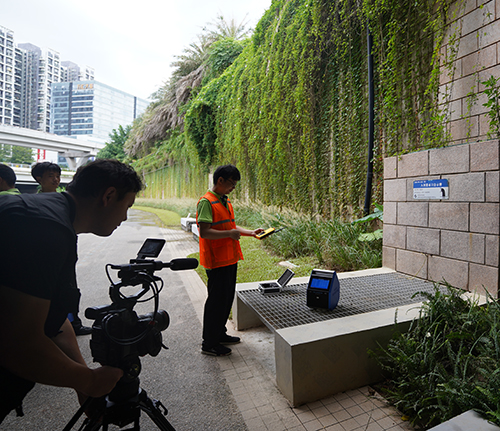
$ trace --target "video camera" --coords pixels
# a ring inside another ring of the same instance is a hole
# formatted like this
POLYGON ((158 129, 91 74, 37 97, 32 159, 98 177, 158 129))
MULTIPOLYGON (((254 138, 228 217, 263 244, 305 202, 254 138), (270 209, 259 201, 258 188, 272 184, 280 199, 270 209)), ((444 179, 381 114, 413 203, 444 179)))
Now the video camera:
POLYGON ((150 259, 158 256, 165 243, 164 239, 147 239, 139 251, 136 259, 130 260, 129 264, 116 265, 106 264, 106 273, 110 282, 109 295, 113 303, 109 305, 86 308, 85 314, 87 318, 94 320, 90 345, 94 362, 120 368, 125 372, 114 388, 107 396, 95 399, 88 397, 62 431, 70 431, 84 413, 90 414, 79 429, 85 431, 108 430, 108 424, 114 424, 123 427, 133 423, 133 428, 126 428, 132 430, 139 430, 140 411, 145 411, 161 431, 176 431, 166 418, 168 411, 161 401, 149 398, 146 391, 139 387, 139 376, 141 369, 140 356, 150 355, 157 356, 163 346, 161 333, 169 326, 169 316, 167 312, 159 309, 159 294, 163 287, 162 279, 154 275, 155 271, 165 268, 175 270, 195 269, 198 265, 197 259, 175 259, 166 263, 150 259), (146 302, 154 299, 154 311, 139 316, 133 309, 138 302, 146 302), (121 289, 138 286, 135 293, 127 296, 121 289), (116 283, 111 279, 110 269, 116 270, 120 282, 116 283), (148 292, 152 292, 151 296, 143 298, 148 292))
POLYGON ((130 260, 129 264, 116 265, 112 264, 106 264, 106 273, 111 283, 109 290, 109 295, 113 304, 86 308, 85 315, 88 319, 94 320, 90 345, 94 362, 120 368, 124 371, 123 380, 132 380, 138 376, 141 369, 139 357, 147 355, 157 356, 163 346, 161 333, 169 326, 170 319, 168 313, 164 310, 159 309, 159 294, 163 287, 163 279, 154 275, 155 271, 167 268, 175 271, 179 270, 194 269, 198 266, 198 260, 193 258, 175 259, 166 263, 146 258, 154 258, 158 256, 165 243, 164 239, 146 239, 138 253, 137 258, 130 260), (154 311, 143 315, 138 315, 134 310, 134 306, 139 302, 146 302, 150 300, 154 300, 154 311), (134 294, 127 296, 121 291, 124 287, 141 285, 140 289, 134 294), (111 279, 110 269, 118 271, 117 276, 121 281, 116 283, 111 279), (142 299, 148 292, 152 292, 152 296, 142 299))

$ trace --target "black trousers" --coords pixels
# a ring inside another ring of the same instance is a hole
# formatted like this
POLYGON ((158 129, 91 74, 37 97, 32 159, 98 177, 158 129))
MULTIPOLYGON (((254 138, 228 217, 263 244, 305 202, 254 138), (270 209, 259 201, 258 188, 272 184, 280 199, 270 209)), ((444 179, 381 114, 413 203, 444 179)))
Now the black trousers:
POLYGON ((231 310, 235 292, 237 269, 237 264, 228 266, 207 270, 208 282, 207 286, 208 294, 204 309, 203 326, 203 346, 209 348, 218 344, 227 331, 226 324, 231 310))

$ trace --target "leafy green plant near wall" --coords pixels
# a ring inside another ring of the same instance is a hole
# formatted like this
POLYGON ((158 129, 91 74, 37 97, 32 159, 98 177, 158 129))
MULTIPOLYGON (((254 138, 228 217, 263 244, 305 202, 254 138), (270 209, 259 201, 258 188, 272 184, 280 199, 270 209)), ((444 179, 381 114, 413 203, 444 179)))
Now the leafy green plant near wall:
POLYGON ((484 307, 470 299, 464 299, 459 291, 448 286, 447 292, 438 290, 433 294, 425 294, 427 302, 422 308, 419 318, 413 321, 409 331, 396 334, 387 346, 374 353, 377 359, 391 379, 386 387, 384 392, 400 411, 409 416, 412 422, 426 429, 448 420, 472 408, 500 426, 500 307, 498 301, 490 297, 488 302, 484 307))

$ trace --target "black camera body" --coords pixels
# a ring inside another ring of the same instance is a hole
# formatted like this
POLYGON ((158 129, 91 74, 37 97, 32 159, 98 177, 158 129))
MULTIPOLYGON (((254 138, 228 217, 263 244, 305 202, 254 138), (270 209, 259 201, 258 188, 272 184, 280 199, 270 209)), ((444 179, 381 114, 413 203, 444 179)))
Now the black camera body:
POLYGON ((93 307, 91 312, 86 312, 87 317, 95 319, 92 329, 92 337, 90 343, 93 360, 102 364, 122 368, 128 377, 136 377, 140 371, 138 357, 148 355, 157 356, 163 345, 161 332, 169 326, 169 315, 164 309, 157 312, 139 315, 132 309, 113 304, 109 306, 93 307))
POLYGON ((129 264, 116 265, 108 264, 106 270, 111 283, 109 290, 109 294, 112 301, 110 305, 91 307, 86 309, 85 316, 93 321, 90 347, 94 362, 120 368, 124 371, 123 380, 133 380, 139 375, 141 368, 139 357, 147 355, 157 356, 164 346, 162 340, 162 332, 169 326, 170 320, 168 313, 164 310, 158 309, 159 299, 159 293, 164 285, 161 278, 154 275, 155 271, 164 268, 175 270, 193 269, 198 266, 198 261, 194 259, 175 259, 167 263, 145 258, 150 257, 157 257, 166 240, 154 239, 147 239, 141 248, 136 259, 132 259, 129 264), (134 310, 134 306, 139 302, 145 302, 154 299, 154 311, 139 316, 134 310), (131 286, 141 286, 135 294, 127 296, 120 289, 131 286), (109 274, 109 268, 117 270, 120 282, 114 284, 109 274), (146 294, 152 292, 152 296, 146 299, 142 299, 146 294))

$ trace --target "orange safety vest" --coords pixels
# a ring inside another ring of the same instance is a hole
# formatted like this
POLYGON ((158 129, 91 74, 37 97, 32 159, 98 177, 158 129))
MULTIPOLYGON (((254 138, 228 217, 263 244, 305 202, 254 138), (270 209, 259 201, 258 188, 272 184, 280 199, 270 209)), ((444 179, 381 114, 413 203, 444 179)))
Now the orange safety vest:
MULTIPOLYGON (((200 263, 204 268, 211 269, 232 265, 243 259, 243 257, 239 241, 234 240, 231 238, 225 238, 213 240, 201 238, 199 236, 200 256, 200 263)), ((205 198, 210 202, 212 211, 212 221, 211 228, 218 230, 227 230, 236 229, 234 211, 231 202, 227 199, 227 209, 222 203, 213 193, 207 192, 200 200, 205 198)), ((198 229, 199 229, 198 218, 198 212, 196 215, 198 229)))

